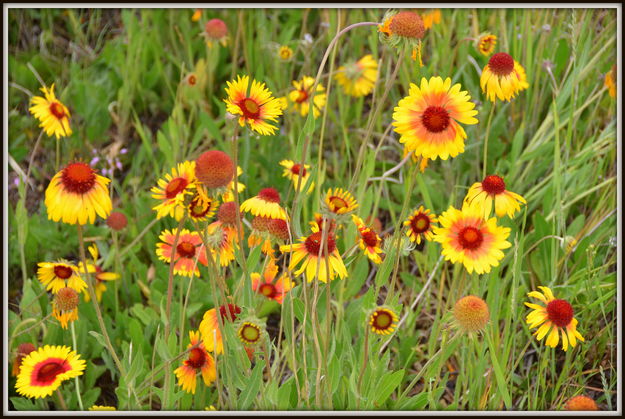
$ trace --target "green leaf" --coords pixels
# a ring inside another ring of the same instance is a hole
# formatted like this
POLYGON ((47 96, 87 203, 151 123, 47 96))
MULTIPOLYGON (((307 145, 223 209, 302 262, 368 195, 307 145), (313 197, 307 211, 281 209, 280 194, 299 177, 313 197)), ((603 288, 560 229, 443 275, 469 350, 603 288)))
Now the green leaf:
POLYGON ((242 391, 240 396, 239 403, 237 407, 238 410, 249 410, 260 389, 262 381, 262 374, 265 363, 265 360, 260 360, 255 366, 249 379, 247 387, 242 391))

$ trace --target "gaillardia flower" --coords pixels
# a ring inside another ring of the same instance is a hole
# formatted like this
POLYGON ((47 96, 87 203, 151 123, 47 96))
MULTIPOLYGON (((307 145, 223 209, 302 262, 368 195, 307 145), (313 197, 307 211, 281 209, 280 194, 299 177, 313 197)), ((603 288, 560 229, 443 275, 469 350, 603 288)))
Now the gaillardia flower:
POLYGON ((162 202, 151 209, 157 211, 157 220, 168 215, 177 219, 182 218, 183 212, 178 212, 177 208, 184 209, 185 205, 185 197, 191 194, 196 187, 195 165, 195 161, 186 161, 179 164, 171 170, 171 174, 165 174, 164 179, 158 179, 158 187, 151 187, 152 197, 162 202))
POLYGON ((73 288, 66 287, 59 290, 55 295, 52 303, 53 307, 53 316, 60 322, 62 329, 67 329, 68 323, 78 320, 78 315, 79 295, 73 288))
POLYGON ((378 307, 370 314, 369 319, 369 324, 371 327, 371 331, 377 334, 382 335, 388 335, 392 333, 397 326, 398 320, 398 316, 391 310, 387 308, 383 307, 378 307))
POLYGON ((66 346, 55 346, 45 345, 23 358, 15 387, 18 393, 23 396, 31 398, 42 398, 50 395, 60 386, 63 381, 82 375, 87 363, 80 359, 80 355, 66 346))
MULTIPOLYGON (((304 75, 300 81, 295 80, 291 82, 294 88, 288 95, 288 98, 292 105, 293 110, 300 113, 303 116, 307 116, 310 108, 310 96, 312 96, 312 90, 315 83, 315 78, 304 75)), ((318 82, 313 100, 313 115, 315 118, 319 116, 321 110, 325 106, 327 97, 325 93, 325 88, 318 82)))
POLYGON ((223 20, 215 18, 206 22, 204 30, 203 35, 209 48, 213 46, 214 42, 219 42, 223 46, 227 46, 228 36, 228 30, 227 26, 223 20))
POLYGON ((468 137, 460 123, 469 125, 477 124, 475 105, 470 99, 468 92, 460 90, 461 84, 451 85, 451 78, 432 77, 429 81, 422 77, 420 87, 411 83, 408 96, 400 100, 393 114, 395 131, 400 135, 399 141, 405 144, 406 149, 421 157, 432 159, 454 157, 464 151, 464 140, 468 137))
POLYGON ((271 92, 266 88, 264 83, 260 83, 253 79, 248 95, 248 88, 250 79, 247 75, 242 77, 238 75, 237 79, 227 83, 226 91, 228 98, 224 100, 227 106, 226 108, 229 113, 235 115, 239 115, 239 124, 243 127, 247 123, 252 130, 262 135, 271 135, 277 130, 276 126, 271 125, 268 121, 277 122, 278 118, 283 112, 282 105, 279 100, 273 97, 271 92))
MULTIPOLYGON (((183 229, 180 233, 176 247, 174 258, 174 274, 190 277, 193 275, 200 277, 200 271, 197 263, 207 267, 207 259, 202 240, 198 233, 183 229)), ((164 230, 159 237, 162 242, 157 244, 156 253, 159 259, 170 264, 173 251, 172 247, 177 233, 177 229, 171 230, 164 230)))
POLYGON ((583 395, 579 395, 571 398, 564 404, 564 409, 570 411, 598 411, 599 409, 595 401, 591 398, 587 396, 583 395))
POLYGON ((366 226, 362 220, 362 219, 355 215, 352 215, 352 219, 358 229, 359 235, 359 240, 358 240, 360 249, 364 251, 365 255, 373 262, 379 265, 382 261, 380 254, 384 253, 380 246, 382 240, 372 228, 366 226))
POLYGON ((19 372, 23 358, 32 352, 36 350, 36 347, 31 343, 20 343, 16 351, 16 355, 13 363, 12 370, 12 376, 18 376, 19 372))
POLYGON ((412 57, 414 61, 418 58, 421 66, 421 39, 426 31, 422 17, 418 14, 412 11, 404 11, 398 12, 390 9, 385 15, 383 19, 383 24, 378 26, 380 41, 389 45, 395 48, 402 46, 407 46, 413 48, 412 57))
POLYGON ((227 187, 234 178, 235 172, 234 164, 229 155, 219 150, 210 150, 201 154, 197 159, 195 163, 195 175, 198 181, 210 189, 227 187))
POLYGON ((196 8, 191 18, 192 21, 195 22, 199 21, 202 15, 202 9, 198 8, 196 8))
POLYGON ((346 214, 355 210, 359 206, 355 199, 351 193, 340 188, 333 189, 329 189, 326 194, 325 201, 326 206, 329 211, 335 214, 339 215, 346 214))
POLYGON ((519 92, 528 88, 529 86, 524 68, 507 53, 501 52, 493 55, 483 70, 480 79, 480 85, 482 90, 490 101, 495 102, 496 98, 502 100, 509 101, 519 92))
POLYGON ((584 341, 583 337, 577 330, 578 321, 574 317, 574 313, 573 308, 568 301, 555 298, 551 290, 547 287, 539 286, 539 288, 542 292, 534 291, 527 293, 528 296, 540 300, 545 306, 538 304, 525 302, 525 305, 533 309, 526 317, 526 321, 530 329, 540 326, 534 334, 539 342, 547 335, 546 345, 553 348, 558 346, 560 331, 562 336, 562 349, 566 352, 569 346, 576 347, 576 340, 584 341))
POLYGON ((616 98, 616 89, 617 73, 616 64, 614 64, 609 72, 605 74, 604 84, 608 89, 609 96, 613 98, 616 98))
POLYGON ((322 282, 332 281, 337 274, 341 280, 347 276, 347 271, 340 254, 336 246, 335 235, 331 232, 326 232, 326 243, 322 248, 322 232, 313 225, 312 232, 309 236, 300 238, 298 243, 288 244, 280 246, 281 253, 293 252, 290 262, 289 270, 293 270, 299 263, 303 261, 301 266, 294 274, 299 275, 305 272, 306 279, 310 283, 317 275, 318 269, 318 279, 322 282), (327 253, 324 251, 327 245, 327 253))
POLYGON ((223 353, 223 344, 222 333, 219 324, 219 320, 223 324, 234 322, 239 314, 241 313, 241 308, 231 303, 221 306, 217 309, 213 308, 205 312, 202 320, 199 326, 199 330, 205 347, 209 352, 215 352, 219 354, 223 353))
POLYGON ((262 275, 256 272, 251 273, 252 289, 258 293, 281 304, 282 304, 284 296, 293 288, 294 284, 284 272, 274 283, 274 280, 278 272, 278 267, 272 258, 267 265, 262 275))
POLYGON ((464 332, 473 333, 482 331, 486 326, 490 318, 488 306, 484 300, 478 297, 472 295, 468 295, 458 300, 454 306, 453 310, 453 314, 457 327, 464 332))
POLYGON ((190 342, 187 347, 188 351, 188 355, 181 366, 174 370, 174 373, 178 379, 178 383, 185 392, 195 394, 197 384, 196 379, 197 374, 201 373, 202 378, 206 386, 210 386, 216 379, 216 369, 215 362, 212 356, 208 353, 200 339, 200 334, 196 331, 189 331, 190 342))
POLYGON ((465 207, 461 210, 451 207, 437 218, 442 227, 434 227, 434 235, 433 240, 442 243, 442 253, 446 259, 454 263, 462 263, 469 273, 475 272, 481 274, 490 272, 492 266, 498 266, 499 262, 504 256, 502 250, 512 245, 506 240, 510 233, 510 228, 498 226, 495 217, 485 220, 482 212, 474 207, 465 207))
POLYGON ((404 226, 408 227, 406 234, 410 239, 413 242, 420 244, 423 239, 430 241, 433 239, 433 223, 437 223, 437 218, 434 214, 430 214, 430 210, 420 206, 418 209, 414 210, 411 216, 404 222, 404 226))
POLYGON ((57 293, 61 288, 68 287, 72 288, 78 292, 81 292, 87 288, 87 283, 80 277, 78 269, 75 265, 67 262, 40 262, 38 266, 37 276, 39 280, 46 288, 46 290, 52 291, 52 293, 57 293))
POLYGON ((429 11, 422 14, 423 25, 426 30, 431 28, 434 24, 439 24, 441 20, 441 13, 440 9, 435 9, 430 11, 429 11))
MULTIPOLYGON (((88 248, 88 249, 93 259, 93 264, 87 262, 87 267, 86 271, 92 274, 95 273, 95 284, 94 289, 97 301, 101 301, 102 295, 106 289, 106 282, 116 280, 120 278, 119 273, 108 272, 104 272, 99 265, 99 252, 97 246, 94 244, 88 248)), ((90 302, 90 294, 85 290, 85 302, 90 302)), ((78 267, 81 273, 85 273, 82 262, 79 262, 78 267)))
POLYGON ((238 234, 236 228, 229 227, 224 225, 221 222, 217 221, 210 224, 207 228, 207 240, 213 259, 216 254, 218 257, 220 266, 225 267, 235 258, 234 252, 235 250, 235 245, 238 249, 238 234))
POLYGON ((39 89, 44 93, 44 97, 38 96, 31 97, 31 106, 29 110, 40 122, 39 127, 43 128, 48 136, 55 135, 57 140, 63 137, 71 136, 72 132, 69 122, 70 113, 66 106, 61 103, 56 97, 54 93, 54 82, 49 89, 45 86, 39 89))
POLYGON ((290 61, 293 55, 293 51, 289 46, 283 45, 279 47, 278 52, 278 57, 279 57, 281 61, 290 61))
POLYGON ((56 222, 61 221, 68 224, 94 224, 97 214, 105 220, 113 208, 107 185, 111 182, 108 178, 98 175, 88 164, 81 162, 76 162, 70 164, 56 174, 52 179, 45 192, 45 205, 47 209, 48 218, 56 222))
POLYGON ((287 220, 287 216, 286 212, 280 205, 280 196, 278 191, 274 188, 269 187, 260 190, 256 196, 246 200, 241 205, 241 211, 250 213, 255 216, 259 216, 271 218, 287 220))
POLYGON ((251 322, 243 322, 237 331, 237 334, 240 340, 246 345, 253 345, 257 344, 260 340, 262 335, 262 331, 259 326, 251 322))
POLYGON ((475 206, 481 209, 486 219, 490 217, 491 211, 494 203, 495 211, 497 217, 502 217, 506 215, 513 219, 515 212, 520 210, 520 203, 526 204, 526 200, 521 196, 513 192, 507 190, 503 178, 496 175, 490 175, 485 177, 483 181, 474 183, 469 190, 464 200, 464 205, 475 206))
POLYGON ((485 56, 488 56, 492 54, 494 50, 497 43, 497 36, 488 33, 480 36, 477 40, 477 48, 480 53, 485 56))
MULTIPOLYGON (((298 163, 291 160, 282 160, 279 164, 284 167, 283 176, 288 178, 292 183, 295 190, 297 190, 299 182, 299 190, 301 191, 305 186, 310 176, 310 165, 305 164, 303 167, 298 163), (301 180, 299 179, 301 176, 301 180)), ((311 182, 307 192, 308 193, 312 192, 314 186, 314 182, 311 182)))
POLYGON ((373 91, 378 75, 378 64, 371 54, 367 54, 358 61, 349 63, 339 67, 334 76, 338 83, 342 87, 345 94, 355 97, 360 97, 368 95, 373 91))

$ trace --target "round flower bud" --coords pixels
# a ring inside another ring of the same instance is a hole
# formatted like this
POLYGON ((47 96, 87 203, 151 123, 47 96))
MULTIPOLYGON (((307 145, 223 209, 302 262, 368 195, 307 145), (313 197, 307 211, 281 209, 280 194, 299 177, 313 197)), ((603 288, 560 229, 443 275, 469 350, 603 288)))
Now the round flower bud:
POLYGON ((228 33, 228 29, 224 21, 218 18, 214 18, 205 23, 205 32, 208 37, 215 40, 220 40, 225 37, 228 33))
POLYGON ((478 332, 485 328, 489 320, 489 312, 488 307, 484 300, 475 296, 470 295, 464 297, 457 301, 453 309, 453 314, 459 327, 466 332, 478 332))
POLYGON ((289 237, 289 229, 288 225, 286 221, 281 219, 271 219, 267 224, 267 229, 271 235, 279 239, 284 241, 288 241, 289 237))
POLYGON ((211 150, 200 155, 196 161, 195 174, 199 181, 209 188, 218 188, 227 186, 231 182, 234 177, 234 164, 229 156, 224 152, 217 150, 211 150))
POLYGON ((566 402, 565 406, 565 410, 574 411, 595 411, 599 410, 597 405, 595 401, 591 398, 583 395, 580 395, 573 397, 566 402))
POLYGON ((79 302, 79 297, 77 292, 73 288, 65 287, 58 291, 54 298, 54 302, 57 308, 62 311, 72 311, 78 306, 79 302))
POLYGON ((119 231, 123 229, 127 226, 128 220, 127 222, 127 218, 124 213, 118 212, 111 212, 105 223, 113 230, 119 231))

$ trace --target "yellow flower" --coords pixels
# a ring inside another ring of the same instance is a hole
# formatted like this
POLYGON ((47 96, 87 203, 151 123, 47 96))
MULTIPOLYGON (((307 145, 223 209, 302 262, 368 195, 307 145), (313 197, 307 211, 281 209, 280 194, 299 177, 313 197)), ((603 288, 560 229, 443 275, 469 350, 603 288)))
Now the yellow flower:
POLYGON ((262 135, 273 135, 278 128, 268 123, 268 121, 277 122, 279 116, 282 115, 283 107, 279 100, 273 97, 271 92, 266 88, 264 83, 260 83, 255 80, 252 81, 251 88, 248 95, 248 88, 250 79, 247 75, 242 77, 238 75, 237 79, 227 83, 226 91, 228 98, 224 99, 227 106, 226 108, 229 113, 235 115, 239 115, 239 124, 243 127, 247 123, 252 130, 257 132, 262 135))
POLYGON ((346 214, 355 210, 359 206, 355 199, 351 193, 340 188, 335 188, 334 190, 330 189, 326 192, 325 203, 329 211, 339 215, 346 214))
POLYGON ((70 164, 53 177, 45 192, 45 203, 47 210, 48 218, 56 222, 61 221, 68 224, 91 224, 95 222, 96 214, 106 220, 112 209, 112 204, 107 185, 111 182, 108 178, 98 175, 87 163, 76 162, 70 164))
MULTIPOLYGON (((287 177, 291 181, 293 186, 296 191, 299 183, 299 190, 301 191, 306 184, 310 176, 310 165, 305 164, 303 168, 300 164, 295 162, 291 160, 282 160, 279 164, 285 168, 283 172, 283 177, 287 177), (301 174, 301 180, 299 179, 301 174)), ((306 193, 311 193, 314 187, 314 181, 312 181, 306 193)))
POLYGON ((279 47, 278 53, 278 57, 283 61, 290 61, 293 55, 293 50, 289 47, 285 45, 283 45, 279 47))
POLYGON ((60 386, 62 382, 81 375, 86 367, 86 362, 80 359, 80 355, 66 346, 55 346, 45 345, 23 358, 15 387, 18 394, 31 398, 42 398, 50 395, 60 386))
POLYGON ((287 220, 287 215, 285 210, 280 205, 280 196, 278 191, 274 188, 265 188, 260 190, 256 196, 246 200, 242 203, 240 209, 244 212, 248 212, 255 216, 260 216, 270 218, 287 220))
POLYGON ((509 218, 513 218, 515 213, 520 210, 520 203, 526 204, 526 200, 521 196, 513 192, 507 190, 503 179, 496 175, 490 175, 485 177, 483 181, 474 183, 469 190, 464 200, 464 205, 476 206, 482 210, 485 219, 489 218, 494 202, 495 212, 497 217, 502 217, 507 214, 509 218))
POLYGON ((192 21, 195 22, 199 21, 202 15, 202 9, 198 9, 200 8, 196 9, 195 10, 191 18, 192 21))
POLYGON ((221 306, 216 309, 214 308, 205 312, 199 326, 199 331, 201 335, 203 343, 207 351, 219 354, 223 353, 223 342, 221 328, 219 325, 220 319, 223 326, 228 322, 234 322, 239 314, 241 313, 241 308, 231 303, 221 306))
POLYGON ((218 254, 220 266, 225 267, 235 258, 234 252, 235 250, 235 245, 238 249, 238 234, 236 228, 225 226, 219 221, 211 223, 206 230, 208 236, 207 240, 210 247, 212 257, 214 258, 215 254, 218 254))
POLYGON ((151 187, 152 197, 160 201, 162 201, 151 209, 157 211, 157 220, 167 215, 174 217, 178 220, 182 218, 185 207, 185 197, 192 194, 196 186, 195 161, 186 161, 179 164, 171 170, 171 174, 167 173, 163 179, 159 179, 156 187, 151 187))
POLYGON ((284 272, 274 283, 274 280, 278 272, 278 267, 275 263, 274 259, 270 259, 270 261, 265 269, 261 279, 261 274, 256 272, 251 273, 252 289, 256 292, 270 299, 274 300, 280 304, 282 304, 284 296, 292 289, 295 284, 290 280, 288 275, 284 272))
MULTIPOLYGON (((93 259, 93 263, 87 262, 87 267, 86 272, 93 274, 94 272, 96 282, 94 288, 97 301, 100 302, 103 294, 107 289, 106 282, 116 280, 120 278, 119 273, 105 272, 100 268, 99 253, 97 246, 93 243, 88 249, 93 259)), ((85 273, 82 262, 79 262, 78 267, 81 273, 85 273)), ((90 301, 90 294, 85 290, 85 295, 84 297, 86 302, 90 301)))
POLYGON ((488 33, 479 37, 477 41, 477 48, 480 53, 485 56, 488 56, 492 54, 494 50, 497 43, 497 36, 488 33))
POLYGON ((382 261, 380 254, 384 253, 380 246, 382 240, 381 239, 372 228, 367 227, 362 220, 362 219, 355 215, 352 215, 352 219, 357 227, 359 234, 359 248, 364 251, 367 257, 373 262, 379 265, 382 261))
POLYGON ((38 264, 39 268, 37 272, 37 276, 39 280, 46 288, 46 290, 51 290, 54 294, 64 287, 68 287, 72 288, 78 292, 81 292, 87 288, 86 282, 80 277, 78 269, 75 265, 65 262, 43 262, 38 264))
POLYGON ((57 141, 61 137, 66 137, 72 134, 69 122, 70 113, 66 106, 61 103, 56 97, 54 93, 54 82, 48 90, 45 86, 39 89, 44 93, 44 97, 38 96, 31 97, 32 106, 28 110, 40 121, 39 127, 43 128, 48 136, 55 135, 57 141))
POLYGON ((92 411, 116 411, 116 408, 112 406, 104 406, 98 405, 94 405, 87 410, 92 411))
POLYGON ((534 291, 528 293, 528 296, 540 300, 546 306, 525 302, 526 306, 533 309, 531 313, 527 315, 526 321, 530 329, 540 326, 534 334, 539 342, 547 335, 546 345, 553 348, 557 347, 559 340, 559 334, 561 331, 562 339, 562 349, 566 352, 569 346, 576 347, 576 340, 584 341, 584 339, 577 330, 578 321, 574 318, 574 312, 570 303, 565 300, 556 299, 551 291, 548 287, 538 286, 542 292, 534 291))
POLYGON ((501 52, 493 55, 483 70, 480 80, 480 85, 482 90, 490 101, 495 102, 496 98, 501 100, 510 101, 517 93, 528 88, 529 86, 524 68, 507 53, 501 52))
MULTIPOLYGON (((292 109, 304 116, 308 115, 310 106, 310 98, 315 81, 313 77, 305 76, 299 81, 291 81, 294 88, 288 95, 288 99, 292 104, 292 109)), ((316 88, 316 92, 313 99, 313 115, 315 118, 319 116, 321 110, 325 106, 327 97, 325 93, 325 88, 319 83, 316 88)))
POLYGON ((614 64, 611 69, 606 75, 605 77, 604 84, 608 89, 609 96, 613 98, 616 98, 616 83, 617 77, 616 64, 614 64))
POLYGON ((434 235, 433 240, 442 243, 442 253, 445 258, 453 263, 463 263, 469 273, 475 272, 481 274, 490 272, 492 266, 498 266, 499 262, 504 256, 502 250, 512 245, 506 240, 510 233, 510 228, 498 226, 495 217, 485 220, 482 211, 473 207, 463 207, 462 211, 451 207, 437 218, 442 227, 434 227, 434 235))
POLYGON ((67 329, 68 323, 78 320, 78 316, 79 294, 73 289, 69 287, 65 287, 60 289, 55 295, 52 303, 53 309, 52 315, 59 321, 63 329, 67 329))
POLYGON ((368 95, 373 91, 378 75, 378 64, 371 54, 367 54, 356 62, 349 63, 343 66, 339 67, 334 77, 342 87, 345 94, 355 97, 360 97, 368 95))
POLYGON ((370 314, 369 319, 369 324, 371 327, 371 331, 377 334, 382 335, 388 335, 392 333, 397 326, 398 320, 398 316, 391 310, 387 308, 382 307, 378 307, 370 314))
POLYGON ((253 323, 249 322, 243 322, 239 328, 237 334, 240 340, 246 345, 253 345, 257 344, 260 340, 262 336, 262 332, 261 328, 257 325, 253 323))
POLYGON ((404 222, 404 226, 408 227, 406 234, 410 239, 413 242, 420 244, 423 238, 429 241, 433 240, 433 223, 437 223, 437 218, 434 214, 430 214, 430 210, 420 206, 418 209, 414 210, 411 216, 404 222))
POLYGON ((393 115, 395 130, 400 136, 399 141, 405 144, 406 149, 422 157, 434 160, 438 158, 445 160, 449 157, 454 157, 464 151, 464 140, 468 137, 460 123, 469 125, 477 124, 475 105, 466 91, 461 91, 461 84, 456 84, 452 86, 450 78, 433 77, 428 81, 425 77, 421 79, 420 87, 411 83, 408 96, 400 100, 393 115))
POLYGON ((190 277, 193 276, 200 277, 199 265, 207 266, 207 262, 206 253, 199 233, 190 231, 186 229, 182 229, 179 235, 175 252, 172 248, 177 232, 177 228, 172 230, 164 230, 158 238, 162 241, 157 244, 156 253, 159 259, 167 263, 171 263, 172 253, 174 253, 174 274, 190 277))
POLYGON ((183 365, 174 370, 174 373, 178 379, 178 383, 185 392, 195 394, 196 388, 196 377, 198 373, 201 373, 202 378, 206 386, 210 386, 216 379, 216 367, 214 359, 207 351, 204 345, 201 341, 199 332, 195 331, 189 331, 190 341, 186 349, 190 348, 187 359, 183 361, 183 365))
POLYGON ((441 13, 440 9, 435 9, 428 12, 422 14, 423 24, 423 25, 426 30, 431 28, 434 24, 439 24, 441 20, 441 13))

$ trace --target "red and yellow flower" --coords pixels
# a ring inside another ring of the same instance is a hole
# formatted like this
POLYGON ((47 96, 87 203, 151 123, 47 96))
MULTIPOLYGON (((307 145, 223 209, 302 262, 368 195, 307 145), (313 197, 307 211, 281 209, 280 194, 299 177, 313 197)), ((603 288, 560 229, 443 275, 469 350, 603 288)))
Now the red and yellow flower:
POLYGON ((469 190, 464 200, 464 205, 475 206, 481 209, 486 219, 490 217, 491 211, 494 203, 496 216, 499 217, 507 216, 513 219, 515 212, 520 210, 520 203, 526 204, 526 200, 520 195, 507 190, 503 178, 496 175, 490 175, 485 177, 483 181, 474 183, 469 190))
POLYGON ((213 256, 217 255, 220 266, 225 267, 235 258, 234 252, 235 250, 235 245, 238 249, 238 234, 236 228, 224 226, 221 222, 217 221, 210 224, 207 228, 207 240, 211 253, 213 256))
POLYGON ((200 333, 196 331, 189 331, 190 342, 187 347, 188 351, 187 359, 184 360, 181 366, 174 370, 174 373, 178 379, 178 383, 186 393, 195 394, 197 383, 197 373, 201 374, 203 381, 206 386, 210 386, 216 379, 216 367, 214 359, 208 352, 200 338, 200 333))
POLYGON ((477 48, 480 53, 485 56, 488 56, 492 54, 494 50, 497 43, 497 36, 492 34, 486 33, 488 34, 481 35, 477 40, 477 48))
POLYGON ((392 333, 396 328, 399 320, 397 314, 393 311, 387 308, 383 307, 378 307, 370 314, 369 319, 369 323, 372 332, 381 335, 388 335, 392 333))
POLYGON ((426 12, 422 14, 423 25, 426 30, 431 28, 434 24, 439 24, 441 20, 441 13, 440 9, 433 9, 433 10, 426 12))
POLYGON ((351 193, 340 188, 333 189, 329 189, 326 194, 325 201, 326 206, 329 211, 335 214, 340 215, 349 213, 355 210, 359 206, 355 199, 351 193))
POLYGON ((156 253, 159 259, 167 263, 171 263, 172 253, 174 253, 174 274, 190 277, 194 275, 198 277, 200 276, 199 264, 207 267, 207 259, 202 240, 197 232, 191 232, 186 229, 181 230, 177 243, 175 253, 172 249, 178 229, 164 230, 159 237, 162 242, 157 244, 156 253))
POLYGON ((262 335, 262 331, 261 327, 251 322, 243 322, 237 331, 237 334, 240 340, 247 346, 252 346, 257 344, 261 339, 262 335))
POLYGON ((73 264, 66 262, 40 262, 38 266, 37 276, 39 280, 46 288, 46 289, 55 293, 64 287, 68 287, 72 288, 78 292, 81 292, 87 288, 87 283, 80 277, 78 268, 73 264))
POLYGON ((355 215, 352 215, 352 219, 358 229, 359 235, 359 247, 371 261, 377 264, 381 264, 382 260, 380 254, 384 253, 380 246, 382 240, 372 228, 366 226, 361 218, 355 215))
POLYGON ((219 354, 223 353, 223 342, 221 329, 219 323, 221 319, 222 326, 223 325, 234 322, 239 314, 241 313, 241 308, 232 303, 220 306, 218 309, 213 308, 205 312, 202 320, 199 326, 199 330, 205 347, 207 351, 219 354))
MULTIPOLYGON (((299 183, 299 191, 302 191, 310 177, 310 165, 305 164, 303 167, 299 163, 295 163, 293 160, 284 160, 280 161, 280 165, 284 167, 283 173, 283 177, 287 177, 291 181, 293 186, 296 191, 299 183)), ((312 181, 306 193, 311 193, 314 187, 314 181, 312 181)))
POLYGON ((366 96, 373 91, 378 75, 378 64, 371 54, 367 54, 356 62, 351 62, 338 68, 334 77, 338 83, 342 87, 345 94, 355 97, 361 97, 366 96))
POLYGON ((490 101, 495 102, 496 98, 505 101, 510 101, 517 93, 528 88, 529 86, 524 68, 508 54, 503 52, 500 52, 493 55, 483 70, 480 79, 480 85, 482 90, 490 101))
POLYGON ((32 105, 29 110, 40 122, 39 127, 43 128, 48 136, 54 135, 57 140, 63 137, 71 136, 72 132, 69 121, 70 115, 69 109, 57 99, 54 93, 54 82, 49 89, 45 86, 39 89, 44 93, 44 96, 33 96, 30 101, 32 105))
POLYGON ((434 224, 438 221, 435 214, 431 214, 429 209, 425 209, 422 205, 418 209, 414 210, 411 216, 404 222, 404 226, 408 227, 406 234, 412 242, 416 242, 416 244, 420 244, 423 239, 430 241, 433 239, 433 230, 434 224))
MULTIPOLYGON (((95 284, 94 289, 96 296, 98 302, 101 301, 102 295, 107 288, 105 283, 108 281, 113 281, 119 279, 120 277, 119 273, 108 272, 104 272, 100 266, 98 247, 94 244, 88 248, 93 260, 93 263, 87 263, 87 267, 86 272, 91 274, 95 273, 95 284)), ((79 262, 78 267, 81 273, 85 273, 82 262, 79 262)), ((90 294, 85 290, 85 301, 90 302, 90 294)))
POLYGON ((270 259, 262 275, 256 272, 251 273, 252 288, 255 292, 275 301, 282 305, 284 297, 295 285, 289 278, 288 274, 284 273, 274 282, 278 272, 278 267, 275 263, 274 259, 270 259))
MULTIPOLYGON (((310 108, 310 96, 312 96, 312 90, 315 83, 315 78, 308 76, 303 76, 301 80, 297 81, 298 80, 291 81, 294 88, 288 95, 289 101, 294 112, 299 112, 301 116, 307 116, 310 108)), ((318 82, 313 100, 313 115, 315 118, 319 116, 321 110, 325 106, 327 98, 324 87, 318 82)))
POLYGON ((280 205, 281 200, 279 192, 274 188, 265 188, 260 190, 258 195, 244 201, 241 205, 241 211, 251 213, 252 215, 270 218, 287 220, 287 215, 285 210, 280 205))
POLYGON ((79 294, 73 288, 66 287, 59 290, 55 295, 52 303, 53 309, 52 315, 59 321, 63 329, 67 329, 69 323, 78 320, 78 316, 79 294))
POLYGON ((158 186, 151 188, 152 197, 162 202, 151 209, 157 211, 157 219, 167 216, 175 217, 178 221, 181 219, 184 213, 186 196, 192 194, 196 188, 195 161, 186 161, 179 164, 171 170, 171 174, 167 173, 164 178, 158 180, 158 186))
POLYGON ((264 83, 260 83, 253 79, 248 95, 248 88, 250 79, 247 75, 242 77, 238 75, 237 79, 227 83, 226 93, 228 94, 228 98, 224 100, 227 106, 226 108, 229 113, 235 115, 239 115, 239 124, 243 127, 247 123, 252 130, 262 135, 273 135, 277 128, 268 122, 277 122, 279 116, 282 115, 283 107, 279 100, 273 97, 271 92, 266 88, 264 83))

